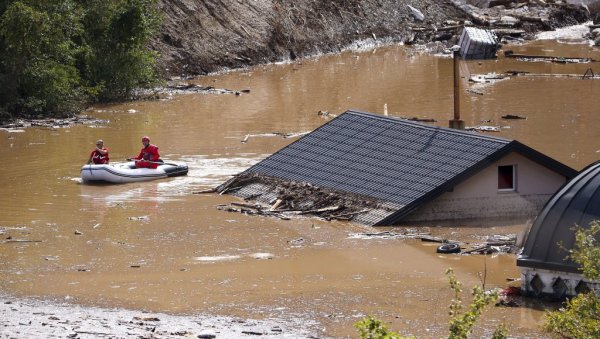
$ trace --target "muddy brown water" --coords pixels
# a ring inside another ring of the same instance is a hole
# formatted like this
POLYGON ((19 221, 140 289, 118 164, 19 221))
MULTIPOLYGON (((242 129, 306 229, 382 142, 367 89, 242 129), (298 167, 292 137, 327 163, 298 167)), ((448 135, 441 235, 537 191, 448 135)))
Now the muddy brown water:
MULTIPOLYGON (((1 174, 0 229, 1 239, 14 241, 0 243, 0 288, 6 293, 71 301, 78 304, 117 307, 181 314, 203 313, 254 318, 300 318, 320 336, 357 337, 352 324, 371 313, 401 333, 421 337, 441 337, 448 331, 447 307, 452 296, 444 272, 451 266, 468 291, 485 277, 486 287, 507 287, 506 279, 519 277, 514 255, 478 256, 436 255, 436 245, 409 239, 363 239, 350 236, 355 233, 372 232, 371 228, 350 223, 321 221, 310 217, 287 221, 217 211, 216 205, 236 201, 234 197, 211 194, 196 195, 191 192, 213 187, 296 139, 268 135, 272 133, 297 133, 311 131, 328 120, 317 115, 319 110, 337 114, 351 108, 383 114, 385 106, 390 116, 435 118, 444 127, 452 115, 452 64, 449 58, 417 53, 413 50, 397 46, 256 68, 195 79, 197 84, 252 92, 238 96, 203 94, 176 95, 169 100, 118 104, 92 108, 88 114, 111 121, 106 125, 48 129, 31 128, 21 132, 0 131, 1 174), (81 185, 78 172, 98 138, 103 138, 114 162, 138 153, 143 135, 149 135, 166 159, 186 161, 191 168, 188 176, 158 181, 120 185, 81 185)), ((468 126, 487 125, 504 127, 495 136, 518 140, 578 170, 599 158, 600 80, 532 76, 515 77, 490 84, 472 84, 463 79, 462 85, 484 95, 461 91, 462 117, 468 126), (504 114, 525 115, 528 120, 501 120, 504 114)), ((485 221, 376 230, 428 232, 474 243, 491 234, 516 234, 522 231, 526 221, 485 221)), ((485 329, 505 321, 514 336, 538 337, 543 313, 538 304, 528 302, 524 308, 489 308, 475 334, 483 337, 485 329)), ((493 61, 461 61, 461 74, 501 73, 509 69, 541 73, 583 74, 587 68, 598 68, 597 64, 558 64, 500 59, 493 61)), ((526 45, 504 46, 520 53, 600 58, 600 53, 587 45, 552 41, 538 41, 526 45)))

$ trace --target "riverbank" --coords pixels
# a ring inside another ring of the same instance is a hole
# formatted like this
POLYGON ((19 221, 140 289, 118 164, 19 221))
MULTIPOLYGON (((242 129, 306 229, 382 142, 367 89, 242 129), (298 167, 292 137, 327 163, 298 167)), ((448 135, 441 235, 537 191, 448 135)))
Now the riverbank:
POLYGON ((450 46, 456 43, 460 28, 469 25, 498 30, 500 36, 533 39, 536 32, 551 30, 588 21, 596 14, 586 7, 556 0, 540 1, 505 1, 503 5, 489 8, 482 8, 466 4, 464 0, 414 0, 400 3, 389 0, 316 1, 310 0, 284 1, 260 1, 242 2, 230 0, 213 0, 209 1, 191 0, 159 0, 159 7, 163 15, 163 22, 150 47, 160 54, 161 70, 165 76, 187 76, 202 75, 226 69, 233 69, 330 53, 337 53, 357 43, 374 46, 393 43, 422 44, 437 41, 450 46))

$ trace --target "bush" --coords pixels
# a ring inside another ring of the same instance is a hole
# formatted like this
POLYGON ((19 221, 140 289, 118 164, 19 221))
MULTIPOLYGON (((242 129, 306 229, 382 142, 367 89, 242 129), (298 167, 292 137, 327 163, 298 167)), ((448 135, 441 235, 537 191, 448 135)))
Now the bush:
MULTIPOLYGON (((593 290, 587 293, 583 293, 567 301, 563 307, 556 311, 547 313, 544 326, 545 330, 563 338, 600 338, 600 299, 598 295, 599 290, 593 290)), ((575 246, 570 252, 569 257, 576 262, 581 265, 583 274, 587 279, 594 281, 600 281, 600 247, 598 241, 598 236, 600 233, 600 223, 597 221, 593 221, 588 229, 579 227, 574 229, 576 234, 575 241, 575 246)))

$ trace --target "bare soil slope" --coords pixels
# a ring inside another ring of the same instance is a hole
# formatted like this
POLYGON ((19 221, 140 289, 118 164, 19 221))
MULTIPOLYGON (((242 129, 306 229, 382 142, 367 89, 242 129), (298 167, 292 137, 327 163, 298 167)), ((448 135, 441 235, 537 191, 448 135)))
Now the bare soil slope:
POLYGON ((168 74, 203 74, 223 68, 235 68, 255 64, 296 58, 323 52, 339 51, 351 42, 362 39, 390 37, 398 41, 406 40, 412 33, 409 28, 411 24, 439 23, 449 19, 464 19, 468 17, 448 1, 421 0, 417 1, 370 0, 295 0, 291 1, 265 0, 248 1, 226 0, 160 0, 160 7, 165 16, 160 34, 154 42, 153 47, 160 52, 168 74), (425 21, 420 23, 410 12, 409 4, 423 12, 425 21))
POLYGON ((514 28, 522 28, 526 31, 546 30, 582 22, 590 16, 581 6, 569 5, 561 1, 505 1, 506 5, 485 9, 469 5, 460 0, 326 0, 257 0, 249 1, 227 0, 159 0, 159 6, 164 16, 163 25, 151 46, 161 54, 161 66, 166 75, 193 75, 204 74, 226 68, 235 68, 307 56, 320 53, 337 52, 355 41, 369 39, 393 42, 420 43, 437 40, 451 41, 456 31, 437 31, 440 27, 459 24, 469 21, 476 25, 492 27, 500 16, 516 11, 523 12, 522 19, 514 28), (410 6, 418 10, 417 15, 410 6))

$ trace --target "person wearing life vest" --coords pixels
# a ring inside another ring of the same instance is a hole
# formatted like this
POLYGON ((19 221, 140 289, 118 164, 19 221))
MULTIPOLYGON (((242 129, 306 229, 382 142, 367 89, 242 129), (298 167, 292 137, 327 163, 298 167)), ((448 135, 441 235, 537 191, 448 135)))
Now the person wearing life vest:
POLYGON ((108 148, 106 148, 105 149, 102 138, 96 142, 96 148, 91 152, 90 157, 88 161, 88 164, 108 164, 109 162, 109 152, 108 148))
POLYGON ((158 167, 160 160, 160 156, 158 151, 158 147, 152 144, 150 144, 150 140, 148 136, 144 136, 142 139, 143 147, 137 157, 131 158, 131 160, 135 160, 135 164, 137 168, 150 168, 154 169, 158 167))

